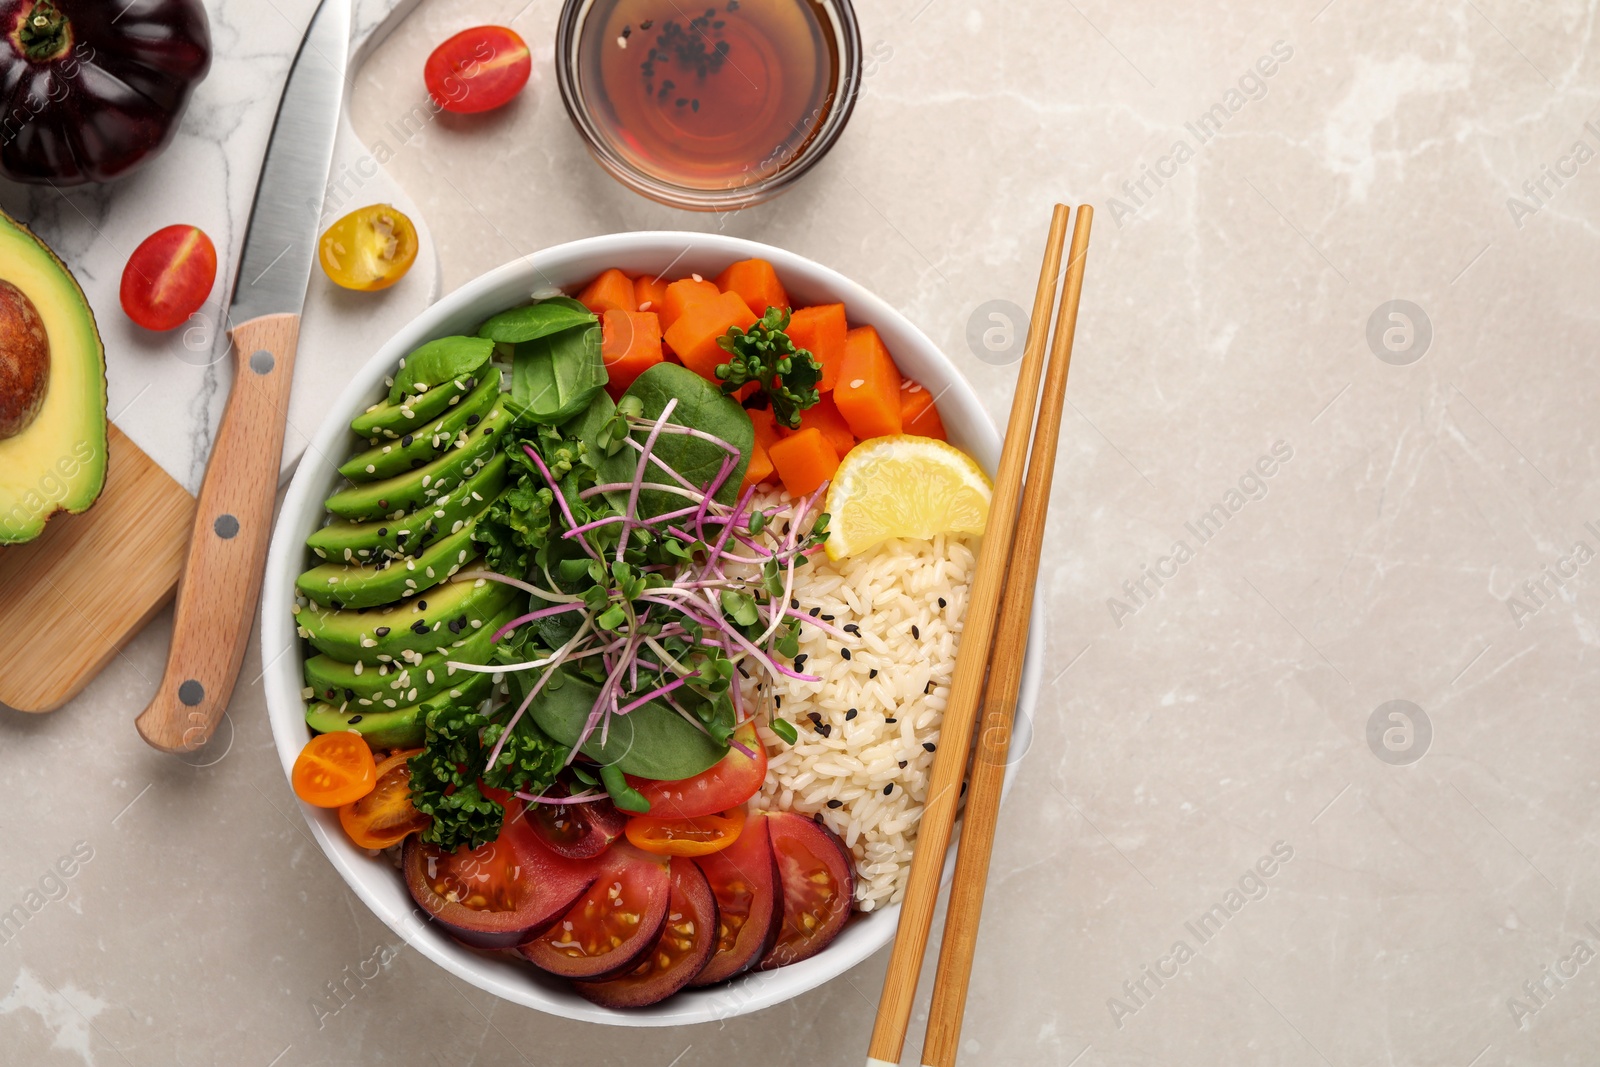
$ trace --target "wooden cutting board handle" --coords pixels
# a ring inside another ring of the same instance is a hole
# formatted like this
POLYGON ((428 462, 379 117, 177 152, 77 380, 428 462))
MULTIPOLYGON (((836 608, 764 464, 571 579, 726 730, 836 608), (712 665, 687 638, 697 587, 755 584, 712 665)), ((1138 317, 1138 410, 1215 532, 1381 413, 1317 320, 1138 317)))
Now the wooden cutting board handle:
POLYGON ((299 322, 298 315, 278 314, 249 320, 230 331, 235 357, 235 377, 200 491, 188 553, 178 586, 173 635, 163 680, 153 700, 135 721, 140 734, 153 747, 169 752, 190 752, 206 743, 230 701, 254 619, 273 517, 299 322))

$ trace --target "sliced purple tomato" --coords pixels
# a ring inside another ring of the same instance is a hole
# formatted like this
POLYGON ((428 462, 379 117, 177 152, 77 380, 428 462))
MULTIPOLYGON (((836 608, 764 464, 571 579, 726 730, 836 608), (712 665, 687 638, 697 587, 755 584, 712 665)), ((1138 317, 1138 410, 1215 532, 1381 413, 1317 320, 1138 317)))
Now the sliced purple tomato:
POLYGON ((827 946, 843 928, 850 914, 854 883, 852 858, 842 840, 827 828, 805 816, 790 812, 767 812, 766 821, 783 891, 782 920, 778 938, 759 963, 759 969, 771 969, 808 959, 827 946))
POLYGON ((657 1003, 689 985, 715 953, 718 941, 718 908, 716 898, 704 873, 691 858, 676 857, 671 860, 669 905, 662 931, 650 950, 626 973, 603 982, 573 982, 574 991, 594 1003, 610 1008, 635 1008, 657 1003))
POLYGON ((602 872, 596 865, 554 855, 540 845, 525 822, 509 813, 503 831, 496 840, 478 849, 449 853, 422 843, 416 835, 407 838, 401 857, 406 883, 416 903, 456 939, 472 947, 493 949, 513 947, 544 931, 567 911, 602 872))
POLYGON ((543 970, 569 979, 592 980, 611 977, 633 969, 653 947, 660 935, 668 913, 671 881, 667 857, 643 852, 624 841, 617 842, 598 860, 572 861, 598 873, 596 879, 557 921, 517 947, 520 954, 543 970))
POLYGON ((719 919, 716 953, 690 984, 698 988, 730 979, 754 966, 774 945, 781 929, 783 913, 779 871, 770 841, 767 818, 757 815, 750 817, 737 841, 729 848, 695 859, 707 878, 717 902, 719 919))
MULTIPOLYGON (((624 833, 628 816, 618 810, 608 796, 595 801, 579 804, 529 804, 525 818, 541 842, 552 852, 573 859, 587 859, 599 856, 624 833)), ((552 795, 567 796, 566 787, 556 787, 551 790, 552 795)))

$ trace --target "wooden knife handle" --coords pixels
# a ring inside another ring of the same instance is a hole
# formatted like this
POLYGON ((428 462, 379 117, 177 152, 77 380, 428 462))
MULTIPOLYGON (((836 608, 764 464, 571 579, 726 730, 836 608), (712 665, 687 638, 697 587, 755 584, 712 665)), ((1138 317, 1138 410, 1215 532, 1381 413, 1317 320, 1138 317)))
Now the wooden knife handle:
POLYGON ((278 314, 255 318, 231 329, 236 374, 202 483, 185 564, 179 582, 172 640, 163 680, 153 700, 135 721, 140 734, 152 747, 169 752, 190 752, 206 744, 230 701, 254 619, 273 517, 299 323, 298 315, 278 314))

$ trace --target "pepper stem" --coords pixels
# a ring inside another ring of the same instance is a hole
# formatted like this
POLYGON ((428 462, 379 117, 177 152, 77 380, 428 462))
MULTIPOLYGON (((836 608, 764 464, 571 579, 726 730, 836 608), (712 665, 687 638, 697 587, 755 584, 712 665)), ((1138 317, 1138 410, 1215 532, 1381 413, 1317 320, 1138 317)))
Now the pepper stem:
POLYGON ((27 59, 37 62, 47 62, 63 56, 71 49, 73 36, 70 20, 49 0, 38 1, 22 15, 11 34, 13 42, 27 59))

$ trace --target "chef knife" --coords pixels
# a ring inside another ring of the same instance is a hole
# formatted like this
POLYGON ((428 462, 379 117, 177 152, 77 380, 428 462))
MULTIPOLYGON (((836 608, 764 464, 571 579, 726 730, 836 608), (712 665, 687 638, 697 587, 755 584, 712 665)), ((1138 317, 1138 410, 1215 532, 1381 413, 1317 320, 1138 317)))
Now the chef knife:
POLYGON ((135 721, 141 736, 154 747, 169 752, 191 752, 207 742, 230 701, 256 610, 271 526, 300 319, 316 253, 319 220, 340 114, 351 28, 350 0, 321 0, 292 65, 268 144, 239 261, 228 318, 235 376, 199 494, 196 517, 178 589, 173 636, 163 679, 154 699, 135 721))

